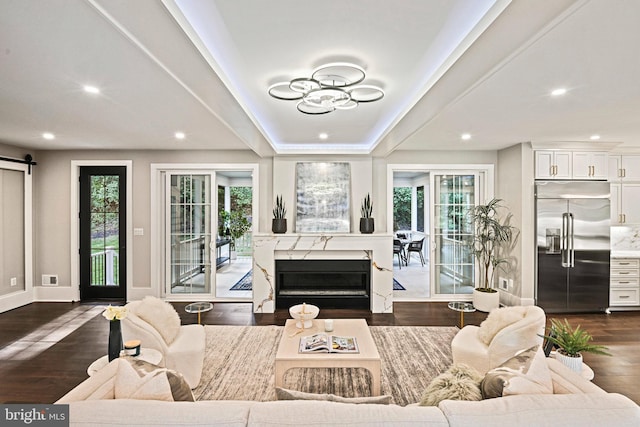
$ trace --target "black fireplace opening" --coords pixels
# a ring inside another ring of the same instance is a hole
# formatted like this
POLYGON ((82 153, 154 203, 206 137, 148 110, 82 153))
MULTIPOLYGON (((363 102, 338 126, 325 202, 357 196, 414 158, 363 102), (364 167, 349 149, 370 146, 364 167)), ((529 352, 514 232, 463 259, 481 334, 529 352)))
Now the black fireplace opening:
POLYGON ((314 304, 321 308, 337 308, 370 309, 371 271, 371 260, 347 260, 341 259, 339 260, 275 260, 276 292, 276 309, 288 308, 293 305, 303 303, 314 304))

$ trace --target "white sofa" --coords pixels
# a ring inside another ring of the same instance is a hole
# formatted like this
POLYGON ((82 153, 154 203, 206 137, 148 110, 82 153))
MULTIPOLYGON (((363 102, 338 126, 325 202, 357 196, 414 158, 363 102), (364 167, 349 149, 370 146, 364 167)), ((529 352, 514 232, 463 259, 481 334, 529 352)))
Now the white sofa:
POLYGON ((623 395, 606 392, 568 369, 553 359, 546 359, 553 379, 554 394, 519 395, 476 401, 443 401, 436 407, 358 404, 303 400, 274 401, 270 402, 231 401, 171 402, 149 400, 111 399, 114 368, 109 366, 80 384, 57 402, 70 405, 70 425, 98 427, 131 425, 176 426, 327 426, 331 425, 388 426, 494 426, 498 425, 525 426, 635 426, 640 425, 640 407, 623 395), (85 400, 89 396, 104 396, 97 400, 85 400))

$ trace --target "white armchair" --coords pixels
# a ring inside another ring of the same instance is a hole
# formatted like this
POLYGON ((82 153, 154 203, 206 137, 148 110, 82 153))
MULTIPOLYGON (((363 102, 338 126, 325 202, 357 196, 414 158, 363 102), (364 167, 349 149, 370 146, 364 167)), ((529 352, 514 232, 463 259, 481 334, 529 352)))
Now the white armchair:
POLYGON ((482 374, 500 365, 520 351, 536 345, 542 345, 543 339, 539 334, 544 334, 546 318, 544 311, 538 306, 516 306, 514 307, 503 307, 492 310, 486 320, 482 322, 480 326, 468 325, 461 329, 452 340, 451 346, 454 363, 463 363, 476 369, 482 374))
POLYGON ((204 326, 195 324, 187 325, 180 325, 180 318, 171 305, 153 297, 146 297, 141 301, 133 301, 127 304, 127 315, 122 321, 122 330, 123 340, 140 339, 142 348, 152 348, 162 352, 164 366, 181 373, 191 388, 196 388, 200 381, 204 361, 205 347, 205 335, 204 326))

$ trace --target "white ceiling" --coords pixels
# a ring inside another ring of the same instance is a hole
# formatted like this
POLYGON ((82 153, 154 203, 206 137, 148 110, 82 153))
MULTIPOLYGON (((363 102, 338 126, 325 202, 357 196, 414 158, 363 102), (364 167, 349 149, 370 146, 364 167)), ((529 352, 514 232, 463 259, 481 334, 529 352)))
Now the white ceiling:
POLYGON ((556 0, 552 1, 510 0, 326 0, 322 2, 302 0, 162 0, 0 0, 0 143, 36 149, 199 149, 252 150, 262 156, 295 153, 357 153, 385 156, 395 150, 494 150, 522 142, 556 143, 560 142, 587 143, 592 134, 601 134, 601 141, 618 143, 624 148, 640 147, 640 86, 635 82, 640 74, 640 56, 636 54, 640 31, 640 0, 556 0), (364 82, 382 86, 386 94, 382 100, 319 116, 306 116, 296 110, 295 102, 275 100, 266 93, 270 83, 309 75, 318 64, 347 60, 363 67, 368 75, 364 82), (89 95, 81 89, 87 83, 101 88, 100 95, 89 95), (565 86, 567 95, 552 98, 550 90, 565 86), (43 140, 42 132, 54 132, 55 140, 43 140), (176 130, 186 133, 184 141, 173 138, 176 130), (471 140, 461 141, 462 133, 471 133, 471 140), (330 135, 326 141, 319 141, 321 131, 330 135))

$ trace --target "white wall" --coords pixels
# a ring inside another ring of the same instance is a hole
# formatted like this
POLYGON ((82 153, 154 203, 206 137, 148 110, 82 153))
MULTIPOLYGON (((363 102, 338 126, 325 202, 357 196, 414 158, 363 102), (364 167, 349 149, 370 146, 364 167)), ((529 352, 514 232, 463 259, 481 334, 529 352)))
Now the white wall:
POLYGON ((533 161, 533 152, 529 144, 518 144, 498 152, 498 159, 500 166, 496 175, 497 179, 496 196, 502 199, 513 215, 512 225, 516 226, 520 232, 513 254, 515 261, 512 270, 507 273, 496 274, 513 280, 513 288, 506 292, 501 292, 501 302, 507 305, 529 305, 534 303, 535 275, 534 245, 535 237, 533 186, 534 182, 533 161))
MULTIPOLYGON (((297 162, 348 162, 351 166, 351 224, 350 228, 352 233, 359 231, 360 206, 366 194, 370 192, 374 205, 373 214, 377 234, 383 231, 382 223, 377 219, 384 210, 382 203, 385 199, 376 198, 371 186, 372 176, 372 157, 356 156, 305 156, 303 157, 278 157, 273 159, 273 194, 269 200, 274 204, 276 195, 282 195, 287 211, 288 234, 295 230, 296 206, 296 182, 295 167, 297 162)), ((259 231, 271 232, 271 221, 272 215, 268 213, 268 224, 259 231)))
MULTIPOLYGON (((362 198, 369 192, 374 203, 374 216, 376 220, 376 233, 386 233, 387 164, 496 164, 496 196, 506 200, 514 213, 514 218, 523 230, 533 230, 533 153, 529 144, 522 144, 499 151, 397 151, 384 158, 374 158, 366 156, 284 156, 273 158, 261 158, 250 151, 109 151, 105 150, 67 151, 43 151, 31 153, 39 164, 34 167, 34 261, 35 285, 39 284, 41 274, 59 274, 60 287, 70 291, 70 216, 71 160, 133 160, 133 219, 131 227, 144 228, 144 236, 133 236, 133 279, 130 285, 134 288, 146 288, 159 285, 150 283, 151 256, 150 237, 150 163, 259 163, 260 206, 257 231, 269 233, 271 229, 272 208, 276 193, 284 195, 291 224, 295 215, 295 163, 302 161, 349 161, 352 166, 352 232, 358 232, 359 209, 362 198)), ((533 236, 522 232, 518 252, 520 280, 514 280, 514 301, 532 299, 534 293, 533 236)), ((22 158, 30 151, 0 144, 0 155, 22 158)), ((48 288, 46 294, 40 294, 42 299, 55 299, 48 288)))

